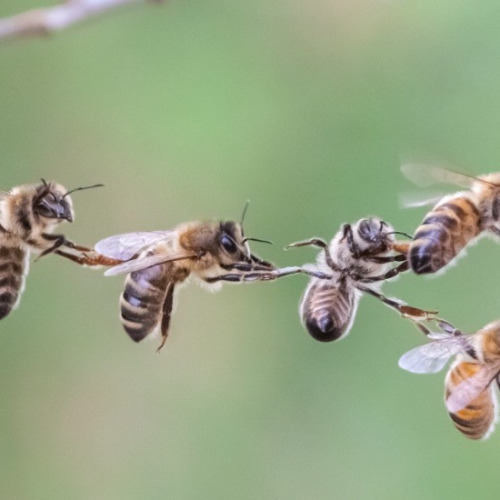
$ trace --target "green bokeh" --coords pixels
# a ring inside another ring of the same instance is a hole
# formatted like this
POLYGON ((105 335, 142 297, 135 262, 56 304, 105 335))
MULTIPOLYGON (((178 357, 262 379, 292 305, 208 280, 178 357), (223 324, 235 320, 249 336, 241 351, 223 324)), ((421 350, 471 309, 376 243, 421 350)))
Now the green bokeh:
MULTIPOLYGON (((85 244, 117 232, 167 228, 190 219, 239 217, 246 199, 252 201, 245 224, 248 235, 275 240, 275 247, 254 246, 260 254, 284 266, 313 261, 313 249, 281 250, 286 243, 311 236, 332 237, 340 224, 367 215, 380 215, 401 231, 413 232, 424 211, 399 209, 398 194, 413 188, 398 172, 402 156, 437 157, 481 173, 497 169, 500 156, 500 4, 453 1, 290 1, 179 0, 161 5, 131 7, 51 37, 6 43, 0 46, 1 152, 1 188, 53 177, 68 187, 103 182, 107 188, 74 194, 77 222, 64 228, 68 237, 85 244)), ((342 342, 324 345, 311 340, 298 322, 297 303, 307 280, 299 275, 279 282, 227 287, 214 296, 192 285, 182 291, 167 344, 160 356, 155 353, 156 340, 135 346, 119 325, 117 302, 123 280, 88 271, 52 256, 33 264, 20 308, 1 323, 0 499, 305 499, 497 498, 497 462, 500 445, 498 432, 485 443, 468 442, 452 427, 442 402, 443 375, 420 377, 399 370, 396 359, 406 350, 422 341, 415 329, 371 297, 363 298, 351 335, 342 342)), ((385 292, 422 307, 432 308, 470 332, 499 316, 499 247, 485 239, 444 276, 428 279, 408 275, 384 287, 385 292)), ((37 1, 3 0, 0 17, 40 5, 37 1)))

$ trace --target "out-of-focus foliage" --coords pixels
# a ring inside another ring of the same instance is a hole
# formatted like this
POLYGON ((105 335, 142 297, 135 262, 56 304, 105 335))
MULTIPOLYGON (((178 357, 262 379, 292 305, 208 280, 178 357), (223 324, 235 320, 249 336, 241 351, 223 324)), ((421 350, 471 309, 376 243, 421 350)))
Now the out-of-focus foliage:
MULTIPOLYGON (((239 218, 246 199, 252 200, 245 224, 247 235, 275 240, 275 247, 253 245, 261 255, 284 265, 313 261, 316 252, 306 248, 282 252, 284 244, 314 235, 329 239, 341 224, 369 214, 385 218, 401 231, 413 232, 424 210, 401 210, 397 194, 413 188, 399 174, 401 155, 429 155, 465 166, 478 173, 499 169, 500 91, 500 5, 464 1, 298 1, 177 0, 171 3, 126 9, 52 37, 0 45, 1 146, 1 189, 45 177, 72 187, 102 182, 107 188, 74 194, 77 222, 63 227, 66 235, 86 245, 117 232, 168 228, 186 219, 239 218)), ((363 299, 350 337, 338 343, 324 345, 311 340, 299 324, 296 305, 307 281, 301 275, 274 283, 228 286, 215 296, 191 286, 182 291, 167 344, 160 356, 155 353, 156 341, 136 345, 127 338, 118 321, 117 301, 122 282, 51 256, 32 265, 21 306, 0 324, 0 497, 15 499, 127 499, 150 498, 195 499, 378 499, 465 498, 480 493, 485 499, 498 495, 497 461, 500 450, 500 432, 485 443, 470 443, 453 428, 442 403, 442 375, 421 377, 402 372, 396 365, 400 354, 423 340, 412 326, 369 296, 363 299)), ((406 275, 384 290, 417 306, 439 309, 443 316, 469 332, 498 317, 500 247, 485 239, 443 277, 428 279, 406 275)), ((0 15, 5 16, 41 5, 35 0, 3 0, 0 15)))

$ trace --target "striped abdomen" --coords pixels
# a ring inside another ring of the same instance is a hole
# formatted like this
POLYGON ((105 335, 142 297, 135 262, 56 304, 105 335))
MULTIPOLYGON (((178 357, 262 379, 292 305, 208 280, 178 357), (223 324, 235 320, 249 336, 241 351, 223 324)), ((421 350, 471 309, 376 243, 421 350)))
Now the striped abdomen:
POLYGON ((325 282, 325 280, 313 279, 306 290, 300 305, 300 314, 304 325, 312 337, 320 341, 326 342, 336 340, 345 335, 349 332, 357 306, 358 298, 353 287, 346 286, 344 282, 338 282, 335 284, 325 282))
MULTIPOLYGON (((449 413, 455 427, 467 437, 475 440, 486 438, 491 432, 496 422, 496 415, 497 411, 496 396, 491 383, 486 389, 482 391, 479 395, 464 408, 454 413, 449 413)), ((476 374, 481 367, 478 363, 464 361, 452 366, 447 376, 446 381, 445 399, 447 399, 453 389, 459 384, 470 377, 476 374)))
POLYGON ((454 259, 469 242, 480 233, 480 214, 477 208, 471 200, 462 196, 450 200, 434 208, 426 217, 415 233, 410 249, 410 265, 414 272, 419 274, 436 272, 454 259))
POLYGON ((8 315, 12 309, 16 307, 20 299, 21 294, 24 288, 25 276, 28 270, 28 252, 20 247, 12 247, 4 246, 0 248, 0 320, 8 315))
POLYGON ((170 280, 171 265, 165 264, 161 264, 150 268, 134 272, 128 275, 125 282, 125 287, 120 299, 121 319, 124 329, 134 341, 139 342, 154 330, 162 318, 163 314, 162 310, 167 292, 167 288, 170 280))

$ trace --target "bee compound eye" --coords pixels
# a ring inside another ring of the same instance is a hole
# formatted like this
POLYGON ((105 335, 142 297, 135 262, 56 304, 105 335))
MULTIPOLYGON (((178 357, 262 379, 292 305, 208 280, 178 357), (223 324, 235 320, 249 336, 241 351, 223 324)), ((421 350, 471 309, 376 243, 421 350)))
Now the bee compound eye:
POLYGON ((360 222, 358 231, 360 236, 364 239, 366 239, 370 237, 374 229, 372 224, 370 220, 369 219, 365 219, 360 222))
POLYGON ((221 238, 221 244, 224 249, 225 250, 229 253, 232 254, 236 252, 237 248, 235 243, 230 237, 225 234, 223 234, 221 238))
POLYGON ((53 212, 47 205, 42 202, 43 203, 39 203, 36 207, 36 211, 39 215, 50 218, 53 217, 53 212))

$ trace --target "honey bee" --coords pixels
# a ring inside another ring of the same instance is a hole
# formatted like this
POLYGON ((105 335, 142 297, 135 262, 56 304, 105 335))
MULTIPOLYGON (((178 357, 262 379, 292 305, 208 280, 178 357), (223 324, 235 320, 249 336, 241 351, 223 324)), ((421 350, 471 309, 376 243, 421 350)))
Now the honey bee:
POLYGON ((98 242, 95 247, 96 252, 108 258, 126 261, 107 270, 105 275, 127 274, 124 290, 120 298, 120 316, 123 327, 132 340, 138 342, 148 336, 159 326, 162 338, 158 351, 164 346, 167 338, 173 309, 176 289, 191 276, 212 291, 218 290, 224 282, 246 282, 262 280, 273 280, 286 275, 301 273, 324 277, 323 273, 295 267, 278 269, 250 252, 248 241, 266 241, 255 238, 244 237, 242 224, 232 221, 220 222, 216 221, 200 222, 196 221, 181 224, 171 230, 147 232, 137 232, 112 236, 98 242))
POLYGON ((408 269, 407 257, 408 243, 394 241, 394 235, 397 234, 389 224, 377 218, 366 218, 358 221, 353 225, 345 224, 328 244, 319 238, 293 243, 287 247, 312 245, 323 249, 317 259, 316 268, 326 275, 330 274, 330 279, 312 277, 300 302, 299 313, 305 327, 312 337, 319 341, 327 342, 339 339, 347 335, 351 328, 362 292, 369 293, 407 317, 417 320, 432 318, 437 312, 426 311, 402 304, 398 301, 383 296, 379 291, 382 282, 394 277, 408 269), (398 264, 391 268, 392 263, 398 264))
POLYGON ((492 432, 498 419, 498 404, 493 385, 500 383, 500 320, 494 321, 473 334, 465 335, 448 323, 441 320, 437 322, 444 333, 433 333, 421 324, 419 328, 431 338, 432 342, 415 348, 404 354, 399 361, 399 367, 414 373, 435 373, 441 370, 452 356, 458 355, 449 369, 445 379, 445 404, 453 423, 457 429, 470 439, 486 439, 492 432))
POLYGON ((470 189, 443 197, 425 217, 422 223, 415 232, 409 251, 409 259, 411 268, 416 274, 434 273, 446 266, 456 258, 468 244, 485 234, 500 236, 500 173, 487 174, 476 177, 468 174, 456 172, 436 165, 409 164, 402 167, 402 172, 411 180, 422 185, 428 185, 435 182, 453 183, 470 189))
POLYGON ((62 235, 52 233, 59 224, 65 221, 70 222, 74 221, 74 213, 72 201, 69 195, 75 191, 101 186, 101 184, 78 188, 68 191, 61 185, 53 182, 46 182, 43 178, 40 184, 28 184, 15 187, 8 192, 0 193, 0 320, 5 317, 18 305, 25 283, 25 279, 28 271, 30 250, 39 254, 38 258, 53 252, 74 261, 81 256, 70 253, 66 249, 74 251, 91 251, 91 249, 75 244, 62 235))

